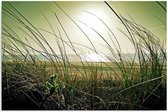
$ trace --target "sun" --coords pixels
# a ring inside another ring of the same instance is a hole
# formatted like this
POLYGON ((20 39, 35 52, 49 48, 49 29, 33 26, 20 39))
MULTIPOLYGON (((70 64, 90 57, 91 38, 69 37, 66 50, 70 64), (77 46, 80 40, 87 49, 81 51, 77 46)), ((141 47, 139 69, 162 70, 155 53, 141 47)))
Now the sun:
POLYGON ((87 11, 83 12, 80 16, 80 20, 85 23, 91 27, 95 28, 97 28, 95 29, 100 28, 102 31, 103 25, 97 17, 101 18, 103 20, 105 18, 102 11, 100 10, 95 11, 97 10, 95 10, 91 10, 93 11, 87 11))

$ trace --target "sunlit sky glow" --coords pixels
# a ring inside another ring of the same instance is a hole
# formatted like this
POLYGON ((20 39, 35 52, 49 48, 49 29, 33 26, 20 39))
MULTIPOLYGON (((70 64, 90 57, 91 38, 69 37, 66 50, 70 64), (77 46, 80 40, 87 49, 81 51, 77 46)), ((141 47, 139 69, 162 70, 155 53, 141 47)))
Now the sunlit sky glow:
MULTIPOLYGON (((125 31, 124 27, 116 16, 111 11, 104 2, 85 2, 79 1, 81 2, 56 2, 80 27, 88 36, 93 43, 97 51, 107 55, 111 52, 107 49, 107 45, 97 33, 93 31, 93 29, 103 36, 109 43, 113 48, 114 46, 109 36, 109 31, 101 21, 97 17, 104 21, 113 32, 116 36, 121 46, 123 53, 133 53, 134 49, 129 41, 118 29, 125 31)), ((56 44, 56 40, 53 35, 39 29, 47 30, 48 32, 53 32, 49 25, 47 21, 42 14, 43 13, 47 18, 54 29, 55 33, 59 36, 59 30, 61 33, 62 38, 66 41, 68 41, 66 35, 61 28, 53 12, 54 11, 57 15, 65 29, 65 30, 72 42, 79 43, 74 45, 79 54, 86 54, 92 50, 78 44, 82 44, 92 49, 93 48, 89 41, 86 37, 80 30, 53 2, 28 2, 25 1, 21 2, 10 2, 17 9, 33 24, 38 28, 44 36, 56 53, 61 54, 56 44)), ((167 26, 162 22, 166 23, 166 14, 160 6, 155 2, 109 2, 114 9, 120 14, 128 19, 132 18, 139 24, 145 27, 151 31, 163 41, 165 42, 166 38, 166 30, 165 26, 167 26)), ((10 18, 9 18, 4 14, 2 14, 2 21, 7 24, 17 32, 21 39, 28 38, 28 40, 33 47, 38 50, 41 50, 37 43, 33 40, 28 37, 24 32, 19 29, 20 25, 10 18)), ((65 45, 67 54, 75 54, 69 46, 65 45)), ((167 2, 162 2, 163 6, 167 2)), ((112 38, 116 45, 116 42, 112 36, 112 38)), ((46 47, 48 50, 50 48, 46 47)), ((5 2, 1 5, 5 4, 5 2)))

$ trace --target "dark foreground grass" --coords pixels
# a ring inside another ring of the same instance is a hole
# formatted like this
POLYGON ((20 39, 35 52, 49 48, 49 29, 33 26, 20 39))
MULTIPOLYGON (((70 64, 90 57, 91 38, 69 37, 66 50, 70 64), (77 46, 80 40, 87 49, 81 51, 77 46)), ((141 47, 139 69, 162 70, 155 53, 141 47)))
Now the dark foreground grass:
MULTIPOLYGON (((74 110, 79 109, 95 110, 100 109, 106 110, 127 109, 158 109, 166 109, 166 86, 164 77, 159 77, 152 79, 150 79, 144 82, 139 83, 136 77, 130 83, 135 84, 128 88, 124 88, 121 81, 111 78, 107 75, 106 77, 102 78, 98 78, 98 75, 101 75, 98 70, 97 72, 92 70, 94 74, 90 74, 91 76, 85 80, 82 76, 71 77, 69 81, 64 85, 65 87, 60 86, 62 83, 58 83, 58 87, 56 92, 51 95, 49 95, 51 91, 48 87, 46 82, 50 81, 49 80, 49 72, 46 66, 38 64, 38 66, 30 64, 30 66, 22 62, 12 64, 8 62, 3 62, 2 75, 3 73, 2 82, 2 110, 34 110, 39 110, 43 109, 47 110, 60 109, 70 109, 74 110), (164 79, 158 84, 155 82, 160 79, 164 79)), ((58 81, 64 79, 60 76, 56 82, 60 82, 58 81)), ((74 71, 73 75, 80 73, 74 71)), ((89 68, 87 69, 90 72, 89 68)))

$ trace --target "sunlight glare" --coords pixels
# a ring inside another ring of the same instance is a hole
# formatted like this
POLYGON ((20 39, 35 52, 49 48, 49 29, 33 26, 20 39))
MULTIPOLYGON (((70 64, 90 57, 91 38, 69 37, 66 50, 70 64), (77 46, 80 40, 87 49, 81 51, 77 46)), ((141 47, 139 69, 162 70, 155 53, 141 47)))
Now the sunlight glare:
POLYGON ((83 61, 92 62, 108 62, 109 61, 105 55, 104 54, 100 54, 99 52, 99 54, 93 53, 87 53, 89 54, 81 55, 81 57, 83 61))

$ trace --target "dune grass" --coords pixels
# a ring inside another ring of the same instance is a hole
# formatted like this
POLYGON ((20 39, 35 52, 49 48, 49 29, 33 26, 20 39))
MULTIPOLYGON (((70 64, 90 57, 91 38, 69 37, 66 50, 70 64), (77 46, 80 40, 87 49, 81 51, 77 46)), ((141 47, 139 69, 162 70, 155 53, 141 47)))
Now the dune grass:
POLYGON ((87 24, 80 21, 78 21, 89 28, 94 32, 107 44, 106 48, 110 51, 112 56, 115 57, 115 61, 111 59, 107 56, 111 62, 87 62, 83 61, 79 54, 75 45, 80 45, 90 50, 95 53, 98 53, 94 44, 89 38, 89 37, 82 29, 73 18, 68 15, 55 1, 54 4, 61 10, 73 24, 77 26, 82 33, 83 33, 90 43, 92 47, 90 48, 79 43, 72 42, 63 25, 62 24, 60 19, 56 12, 53 12, 55 19, 59 24, 61 29, 58 29, 59 35, 56 34, 54 28, 48 18, 44 15, 43 15, 52 31, 47 31, 43 29, 39 29, 38 26, 35 26, 9 2, 2 5, 3 14, 7 15, 18 23, 22 32, 27 35, 24 40, 16 33, 14 29, 11 29, 7 23, 2 22, 2 52, 3 50, 2 59, 2 110, 26 110, 55 110, 59 109, 64 110, 117 110, 135 110, 148 109, 155 110, 153 109, 166 110, 166 67, 167 59, 165 46, 161 42, 152 32, 132 20, 129 20, 123 17, 113 10, 113 8, 106 1, 105 3, 118 18, 125 27, 127 32, 120 31, 131 41, 136 51, 133 58, 126 60, 125 59, 120 47, 120 43, 117 39, 108 25, 100 18, 93 14, 85 11, 98 19, 110 31, 109 35, 115 47, 112 47, 106 39, 98 32, 87 24), (45 32, 53 35, 56 40, 55 46, 57 45, 62 56, 58 56, 57 54, 48 42, 42 32, 45 32), (80 58, 80 61, 76 62, 70 62, 65 46, 69 46, 76 56, 80 58), (32 47, 28 40, 29 37, 41 47, 41 51, 32 47), (46 58, 46 60, 42 61, 36 57, 36 53, 46 58), (64 31, 64 36, 69 40, 67 41, 63 40, 63 35, 60 30, 64 31), (10 43, 5 43, 6 38, 10 43))

